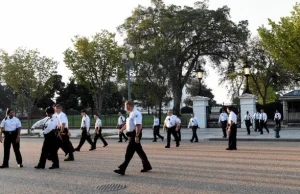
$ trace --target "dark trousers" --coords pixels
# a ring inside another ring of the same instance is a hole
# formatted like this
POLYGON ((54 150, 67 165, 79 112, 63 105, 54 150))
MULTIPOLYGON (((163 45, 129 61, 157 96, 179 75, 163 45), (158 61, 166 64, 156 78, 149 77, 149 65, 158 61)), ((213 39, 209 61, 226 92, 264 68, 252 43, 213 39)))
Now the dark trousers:
POLYGON ((50 154, 52 162, 53 162, 53 167, 59 167, 59 161, 57 152, 57 148, 55 132, 53 131, 49 133, 44 135, 44 141, 40 158, 38 165, 40 167, 44 168, 45 166, 48 155, 49 154, 50 154))
POLYGON ((171 137, 171 133, 172 134, 176 142, 176 145, 179 145, 179 141, 176 130, 176 127, 171 127, 173 128, 167 128, 167 146, 170 146, 171 137))
POLYGON ((281 121, 279 119, 275 119, 276 125, 280 127, 278 128, 281 128, 281 121))
POLYGON ((221 124, 224 138, 225 137, 227 137, 226 126, 227 128, 227 120, 225 121, 221 121, 221 124))
POLYGON ((81 138, 79 144, 76 149, 80 150, 83 145, 87 139, 88 142, 91 146, 92 148, 94 145, 94 143, 92 142, 90 134, 88 136, 87 131, 87 129, 82 129, 82 133, 81 138))
MULTIPOLYGON (((151 165, 149 161, 148 160, 147 156, 144 151, 141 145, 141 142, 137 143, 135 142, 135 138, 136 132, 134 131, 132 132, 128 132, 127 135, 129 138, 129 142, 126 151, 125 156, 125 160, 119 167, 121 171, 125 172, 129 163, 131 160, 135 152, 138 154, 142 162, 144 170, 145 169, 147 169, 151 167, 151 165)), ((141 132, 139 137, 140 139, 141 141, 142 134, 141 132)))
MULTIPOLYGON (((125 140, 129 140, 128 139, 124 133, 122 132, 123 133, 119 134, 119 142, 122 142, 122 136, 125 140)), ((119 125, 118 128, 120 129, 124 126, 121 125, 119 125)))
POLYGON ((260 131, 259 120, 257 120, 259 119, 255 120, 255 131, 260 131))
POLYGON ((249 120, 245 120, 245 124, 247 129, 247 133, 250 134, 251 121, 249 120))
POLYGON ((267 127, 267 122, 264 122, 264 120, 260 120, 260 131, 262 135, 263 133, 263 128, 265 128, 269 134, 269 129, 267 127))
POLYGON ((198 126, 192 126, 192 131, 193 133, 191 141, 193 142, 195 138, 196 143, 197 141, 198 143, 198 139, 197 132, 198 126))
POLYGON ((106 145, 108 145, 104 138, 103 139, 102 133, 102 129, 101 127, 98 133, 95 133, 94 142, 94 146, 92 147, 96 148, 96 144, 99 137, 100 139, 106 147, 106 145))
POLYGON ((69 157, 67 158, 74 159, 74 154, 73 156, 74 148, 67 133, 68 130, 65 128, 63 132, 65 134, 63 135, 57 135, 57 151, 60 147, 65 153, 65 154, 69 154, 69 157))
POLYGON ((9 166, 10 152, 11 145, 12 145, 14 150, 16 159, 18 164, 22 164, 22 157, 20 151, 20 143, 17 143, 16 140, 18 133, 19 132, 15 131, 13 132, 4 132, 5 136, 4 143, 3 142, 4 148, 4 153, 3 166, 9 166))
POLYGON ((228 148, 233 149, 235 149, 236 147, 237 142, 236 144, 237 139, 236 141, 237 131, 237 125, 235 124, 233 124, 231 128, 231 130, 232 131, 228 132, 229 138, 228 148))
POLYGON ((178 130, 179 131, 175 131, 177 132, 178 140, 181 141, 181 125, 178 130))
POLYGON ((157 136, 162 139, 163 139, 163 136, 160 135, 160 131, 158 130, 160 130, 160 126, 154 126, 153 131, 154 141, 157 141, 157 136))

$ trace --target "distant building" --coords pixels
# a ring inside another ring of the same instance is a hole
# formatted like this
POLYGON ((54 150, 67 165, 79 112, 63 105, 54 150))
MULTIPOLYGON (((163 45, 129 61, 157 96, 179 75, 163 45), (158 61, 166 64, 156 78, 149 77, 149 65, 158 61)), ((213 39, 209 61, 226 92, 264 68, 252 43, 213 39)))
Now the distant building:
POLYGON ((300 124, 300 90, 296 90, 292 91, 283 95, 279 98, 282 102, 283 106, 283 123, 289 125, 300 124))

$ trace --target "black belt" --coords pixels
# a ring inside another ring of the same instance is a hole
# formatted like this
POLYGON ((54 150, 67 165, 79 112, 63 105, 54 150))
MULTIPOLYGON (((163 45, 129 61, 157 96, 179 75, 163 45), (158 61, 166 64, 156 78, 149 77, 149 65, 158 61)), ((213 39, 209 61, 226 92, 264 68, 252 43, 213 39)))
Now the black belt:
POLYGON ((7 135, 11 135, 17 133, 17 131, 4 131, 4 134, 7 135))

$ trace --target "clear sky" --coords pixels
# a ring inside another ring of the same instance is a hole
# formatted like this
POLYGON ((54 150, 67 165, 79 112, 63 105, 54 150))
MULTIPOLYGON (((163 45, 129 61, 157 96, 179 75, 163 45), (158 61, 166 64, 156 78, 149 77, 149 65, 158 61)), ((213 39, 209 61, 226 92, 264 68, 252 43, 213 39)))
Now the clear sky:
MULTIPOLYGON (((124 19, 130 15, 132 10, 139 4, 146 6, 150 4, 151 0, 0 0, 0 48, 10 52, 21 46, 33 49, 37 49, 44 55, 51 57, 60 62, 58 69, 59 74, 62 74, 65 82, 72 75, 65 66, 63 62, 63 51, 71 46, 71 38, 77 34, 89 36, 102 29, 106 29, 116 33, 116 27, 124 22, 124 19)), ((289 15, 295 3, 300 1, 300 0, 209 0, 210 8, 215 9, 224 5, 230 6, 231 11, 232 20, 236 21, 243 20, 249 20, 249 28, 253 35, 257 35, 256 29, 263 24, 267 24, 267 18, 278 21, 280 17, 289 15)), ((207 68, 209 74, 204 80, 207 85, 212 89, 218 103, 228 102, 227 93, 225 89, 225 85, 218 85, 217 75, 213 69, 207 68)), ((195 0, 165 0, 166 4, 188 5, 192 6, 195 0)), ((122 42, 122 37, 118 36, 118 41, 122 42)))

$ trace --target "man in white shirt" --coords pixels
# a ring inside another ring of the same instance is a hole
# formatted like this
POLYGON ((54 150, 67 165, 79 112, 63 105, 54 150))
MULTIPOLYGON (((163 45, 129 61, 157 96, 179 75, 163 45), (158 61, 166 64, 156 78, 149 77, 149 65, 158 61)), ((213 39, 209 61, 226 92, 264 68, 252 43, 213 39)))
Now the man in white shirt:
POLYGON ((277 109, 276 112, 274 116, 274 120, 277 126, 279 126, 280 129, 281 127, 281 115, 278 111, 277 109))
POLYGON ((82 132, 81 137, 79 144, 76 149, 74 150, 79 152, 81 148, 87 139, 88 142, 91 146, 90 150, 95 150, 93 149, 94 145, 94 144, 91 139, 90 132, 90 119, 88 115, 87 114, 86 110, 82 110, 81 113, 82 119, 81 124, 81 128, 82 132))
POLYGON ((164 137, 160 135, 160 131, 159 133, 160 127, 160 123, 158 117, 157 119, 157 115, 154 115, 153 118, 154 118, 153 125, 153 134, 154 138, 153 142, 157 142, 157 135, 163 142, 164 138, 164 137))
MULTIPOLYGON (((125 124, 126 119, 125 118, 120 111, 118 114, 119 117, 118 118, 117 128, 120 130, 125 124)), ((124 133, 120 133, 122 134, 119 134, 119 141, 118 141, 119 143, 123 142, 122 140, 122 136, 125 140, 126 143, 128 140, 128 139, 124 133)))
POLYGON ((237 117, 235 113, 233 112, 231 106, 227 107, 227 112, 229 113, 228 122, 228 133, 229 139, 228 148, 225 149, 227 150, 237 150, 236 144, 237 128, 237 117))
POLYGON ((193 134, 192 136, 192 140, 191 138, 190 142, 193 143, 195 138, 195 142, 198 142, 197 130, 199 126, 199 122, 197 118, 195 118, 194 113, 191 114, 191 118, 190 120, 187 128, 190 128, 191 126, 193 134))
POLYGON ((58 124, 57 131, 58 135, 57 138, 57 142, 58 144, 57 151, 60 147, 66 154, 67 155, 68 153, 68 158, 67 158, 63 161, 74 161, 74 156, 73 151, 74 153, 74 148, 71 142, 70 141, 70 134, 68 126, 68 120, 67 115, 63 112, 62 111, 62 107, 58 104, 56 105, 55 106, 55 111, 57 115, 58 124))
POLYGON ((260 120, 260 131, 261 133, 259 134, 263 134, 263 128, 265 128, 269 134, 269 129, 267 127, 267 118, 268 120, 267 115, 264 111, 264 109, 261 109, 260 120))
POLYGON ((94 117, 95 121, 96 119, 95 127, 95 131, 94 144, 92 148, 90 149, 92 150, 96 149, 96 144, 99 137, 100 139, 103 143, 104 144, 103 147, 106 147, 108 144, 105 140, 102 135, 102 122, 100 118, 99 119, 99 114, 95 114, 94 117))
POLYGON ((121 175, 124 175, 128 165, 132 158, 135 152, 138 154, 143 164, 143 168, 140 172, 147 172, 151 170, 152 170, 151 164, 150 163, 142 147, 140 142, 142 135, 142 115, 138 110, 134 109, 134 103, 130 101, 126 101, 125 105, 126 109, 130 114, 126 121, 126 125, 125 125, 120 129, 119 133, 121 133, 125 130, 127 130, 127 135, 129 138, 129 142, 127 147, 125 157, 125 161, 118 167, 120 168, 114 171, 114 172, 121 175))
POLYGON ((179 141, 177 134, 176 127, 176 123, 177 119, 176 116, 173 115, 172 111, 168 111, 168 116, 166 118, 164 122, 164 126, 163 129, 164 131, 167 130, 167 146, 166 144, 165 148, 170 148, 171 134, 174 136, 176 143, 176 147, 179 147, 180 144, 179 141))
POLYGON ((243 122, 244 120, 247 130, 247 135, 250 135, 250 128, 252 124, 252 122, 251 124, 252 119, 248 111, 247 111, 245 116, 244 117, 243 122))
POLYGON ((255 130, 254 131, 256 132, 260 130, 259 122, 260 118, 260 114, 258 110, 257 111, 255 114, 254 112, 253 119, 255 122, 255 130))
MULTIPOLYGON (((176 115, 174 115, 176 118, 176 128, 177 136, 180 143, 181 140, 181 122, 180 118, 176 115)), ((175 138, 174 141, 176 141, 175 138)))
POLYGON ((224 109, 222 109, 222 112, 219 117, 219 123, 221 123, 221 125, 223 133, 223 138, 227 138, 226 128, 227 126, 228 121, 226 120, 228 120, 228 116, 224 109))
POLYGON ((4 157, 3 162, 0 168, 8 168, 9 166, 10 149, 12 144, 15 154, 18 165, 18 167, 22 168, 23 167, 22 160, 22 156, 20 152, 20 141, 21 123, 19 119, 14 116, 14 110, 12 109, 8 109, 6 113, 7 117, 6 118, 2 120, 1 125, 0 138, 0 142, 4 144, 4 157), (5 137, 4 141, 3 143, 2 136, 2 132, 4 133, 5 137))
POLYGON ((54 169, 59 168, 59 161, 57 152, 56 137, 55 131, 58 124, 57 118, 54 114, 54 108, 52 107, 47 107, 45 111, 47 116, 43 119, 38 121, 33 125, 31 129, 33 130, 33 129, 42 125, 43 126, 41 134, 44 135, 44 141, 40 158, 39 162, 37 166, 34 167, 37 169, 44 169, 48 155, 49 154, 50 154, 52 162, 53 162, 52 166, 48 169, 54 169))

